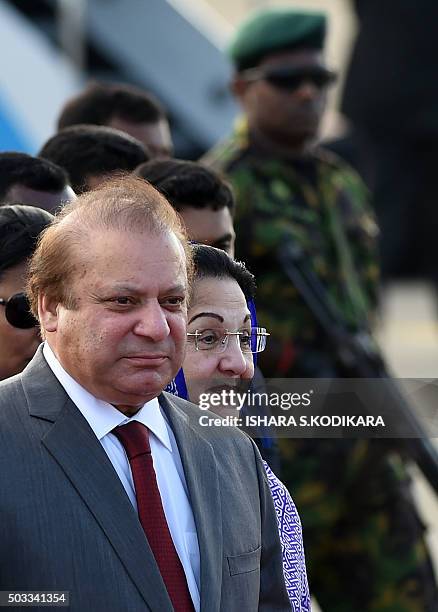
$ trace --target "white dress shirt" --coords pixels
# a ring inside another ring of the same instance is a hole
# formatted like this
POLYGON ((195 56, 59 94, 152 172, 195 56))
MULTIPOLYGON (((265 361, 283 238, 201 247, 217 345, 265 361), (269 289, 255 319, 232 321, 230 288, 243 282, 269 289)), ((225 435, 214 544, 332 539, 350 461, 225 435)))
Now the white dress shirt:
POLYGON ((193 515, 188 497, 187 485, 180 456, 174 435, 162 411, 157 398, 148 402, 131 418, 127 417, 112 405, 94 397, 68 374, 57 359, 46 341, 43 347, 43 354, 49 366, 72 401, 77 407, 87 421, 106 452, 132 504, 137 512, 137 505, 133 480, 130 465, 123 445, 111 432, 116 426, 123 425, 133 420, 143 423, 151 432, 149 437, 153 462, 164 511, 173 542, 184 569, 190 593, 196 612, 200 610, 200 556, 196 529, 193 515))

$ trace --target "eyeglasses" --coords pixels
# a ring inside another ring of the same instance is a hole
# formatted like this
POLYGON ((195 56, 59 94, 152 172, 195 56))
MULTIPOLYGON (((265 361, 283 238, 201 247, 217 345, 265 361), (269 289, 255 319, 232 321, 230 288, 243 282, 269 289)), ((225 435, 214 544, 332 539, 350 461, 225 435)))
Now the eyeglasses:
POLYGON ((37 325, 37 321, 30 311, 29 301, 24 293, 18 293, 13 295, 7 300, 0 298, 0 306, 5 306, 5 316, 8 323, 17 328, 24 329, 29 329, 37 325))
POLYGON ((210 351, 214 353, 221 353, 225 351, 228 345, 229 336, 235 336, 238 340, 242 353, 260 353, 265 349, 267 336, 271 335, 263 327, 255 327, 250 330, 246 330, 233 332, 227 330, 210 328, 187 333, 188 341, 194 342, 195 346, 195 350, 206 351, 210 351))
POLYGON ((304 82, 310 82, 320 90, 334 83, 337 77, 336 73, 325 68, 316 66, 317 67, 297 68, 285 67, 267 68, 254 68, 243 71, 240 75, 244 80, 251 81, 264 80, 276 88, 291 91, 296 91, 304 82))

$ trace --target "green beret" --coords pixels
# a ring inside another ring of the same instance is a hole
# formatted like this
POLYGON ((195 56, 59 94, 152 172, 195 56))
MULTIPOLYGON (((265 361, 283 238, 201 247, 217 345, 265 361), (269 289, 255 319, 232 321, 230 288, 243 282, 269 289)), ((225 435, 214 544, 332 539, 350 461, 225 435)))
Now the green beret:
POLYGON ((239 71, 256 66, 263 57, 272 52, 305 48, 321 50, 323 48, 326 31, 326 17, 324 13, 292 10, 293 9, 270 9, 256 12, 238 28, 228 48, 228 55, 239 71))

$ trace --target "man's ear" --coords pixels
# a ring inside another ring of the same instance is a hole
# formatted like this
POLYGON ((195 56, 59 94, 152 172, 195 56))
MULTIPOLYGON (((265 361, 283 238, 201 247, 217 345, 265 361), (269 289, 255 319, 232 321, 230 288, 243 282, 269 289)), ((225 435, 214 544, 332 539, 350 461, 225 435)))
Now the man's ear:
POLYGON ((38 313, 40 324, 42 328, 46 332, 53 332, 57 330, 58 318, 58 302, 44 294, 39 294, 38 299, 38 313))

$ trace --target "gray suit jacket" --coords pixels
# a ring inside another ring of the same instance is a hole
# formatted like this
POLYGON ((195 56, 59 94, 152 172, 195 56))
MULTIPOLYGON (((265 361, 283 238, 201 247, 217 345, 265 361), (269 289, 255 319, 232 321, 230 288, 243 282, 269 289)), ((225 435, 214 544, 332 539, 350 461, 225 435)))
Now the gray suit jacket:
MULTIPOLYGON (((85 419, 63 390, 39 350, 24 372, 0 384, 0 590, 65 590, 70 592, 70 610, 77 612, 137 612, 149 610, 167 612, 173 609, 137 515, 107 455, 85 419)), ((199 409, 189 402, 163 394, 160 399, 178 443, 199 538, 201 569, 201 608, 203 612, 238 612, 291 610, 283 582, 281 554, 275 513, 263 466, 257 450, 251 440, 239 431, 229 428, 223 431, 202 427, 198 423, 199 409)))

